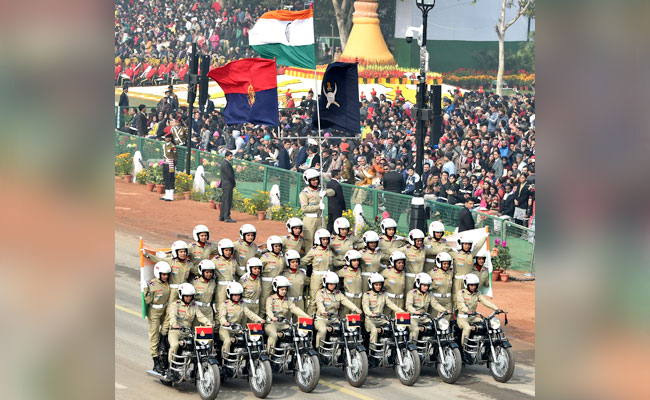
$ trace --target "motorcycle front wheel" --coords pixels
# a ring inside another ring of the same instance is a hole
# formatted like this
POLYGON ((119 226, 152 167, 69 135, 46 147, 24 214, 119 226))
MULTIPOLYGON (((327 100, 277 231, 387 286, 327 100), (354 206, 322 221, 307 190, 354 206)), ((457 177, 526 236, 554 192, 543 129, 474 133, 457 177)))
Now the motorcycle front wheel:
POLYGON ((309 356, 305 354, 301 357, 302 365, 302 373, 296 365, 294 371, 295 381, 301 391, 307 393, 312 392, 316 387, 319 381, 320 371, 320 366, 318 358, 316 355, 309 356))
POLYGON ((252 366, 249 367, 249 385, 255 396, 259 398, 265 398, 270 392, 272 384, 272 372, 269 360, 262 361, 258 359, 254 361, 252 366))
POLYGON ((439 354, 438 357, 437 370, 439 375, 445 383, 452 384, 458 380, 462 371, 462 360, 460 350, 457 348, 452 348, 448 346, 443 348, 443 354, 439 354))
POLYGON ((368 373, 368 360, 366 352, 361 352, 356 349, 350 349, 350 356, 351 362, 349 366, 346 359, 344 367, 346 378, 349 384, 354 387, 361 387, 366 381, 368 373))
POLYGON ((505 348, 498 345, 495 349, 496 360, 490 360, 489 365, 489 369, 492 376, 496 381, 503 383, 507 382, 512 377, 515 366, 515 362, 514 355, 511 348, 505 348))
MULTIPOLYGON (((403 362, 401 366, 396 363, 395 368, 398 378, 403 385, 410 386, 416 383, 420 375, 420 371, 421 367, 418 352, 415 350, 409 350, 406 348, 402 348, 401 353, 403 362)), ((396 362, 398 362, 398 358, 396 356, 396 362)))
POLYGON ((220 371, 218 366, 214 364, 205 363, 202 365, 203 371, 203 380, 197 378, 196 384, 197 390, 199 394, 203 400, 213 400, 217 397, 220 387, 220 371))

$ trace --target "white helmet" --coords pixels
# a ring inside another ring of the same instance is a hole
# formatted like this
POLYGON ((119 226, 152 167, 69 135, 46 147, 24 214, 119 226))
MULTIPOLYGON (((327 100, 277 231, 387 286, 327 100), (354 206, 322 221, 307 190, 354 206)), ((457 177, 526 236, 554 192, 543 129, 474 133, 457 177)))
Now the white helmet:
POLYGON ((391 218, 386 218, 385 220, 384 218, 380 224, 381 229, 383 234, 386 234, 386 229, 391 228, 397 228, 397 224, 395 220, 391 218))
POLYGON ((207 233, 208 235, 208 240, 209 238, 209 230, 207 226, 205 225, 198 225, 193 228, 193 236, 194 240, 198 242, 199 240, 198 235, 201 233, 207 233))
POLYGON ((179 298, 182 299, 182 296, 195 295, 196 293, 195 287, 188 283, 183 283, 179 285, 178 292, 179 298))
POLYGON ((430 237, 434 237, 434 233, 437 232, 442 232, 444 235, 445 229, 445 228, 442 222, 438 221, 434 221, 430 223, 429 228, 429 235, 430 237))
POLYGON ((227 248, 232 248, 234 252, 234 246, 233 242, 229 239, 226 238, 221 240, 218 243, 218 251, 219 255, 223 256, 223 250, 227 248))
MULTIPOLYGON (((256 228, 251 224, 244 224, 240 227, 239 231, 239 235, 241 240, 244 240, 244 235, 248 233, 253 233, 256 237, 256 228)), ((252 239, 255 240, 255 239, 256 238, 252 239)))
POLYGON ((408 241, 411 245, 415 245, 415 240, 418 239, 424 239, 425 235, 424 234, 421 230, 417 229, 414 229, 409 232, 408 237, 408 241))
POLYGON ((202 275, 203 271, 208 270, 214 270, 216 269, 216 265, 213 261, 208 259, 204 259, 199 263, 198 267, 199 275, 202 275))
POLYGON ((154 271, 154 276, 159 279, 160 279, 160 274, 165 273, 169 274, 170 272, 171 274, 171 267, 167 262, 163 261, 158 261, 154 266, 153 273, 154 271))
POLYGON ((347 266, 351 266, 351 261, 357 259, 361 261, 362 257, 361 253, 356 250, 352 249, 347 251, 344 257, 347 266))
POLYGON ((330 238, 330 232, 326 229, 319 229, 315 232, 314 237, 314 243, 316 243, 316 245, 322 245, 321 243, 321 239, 326 238, 330 238))
POLYGON ((363 234, 363 241, 366 246, 367 246, 369 242, 379 242, 379 237, 377 233, 373 231, 368 231, 363 234))
POLYGON ((178 250, 182 250, 183 249, 188 250, 188 246, 186 242, 179 240, 178 240, 174 242, 173 243, 171 247, 171 251, 173 258, 177 258, 178 256, 178 250))
POLYGON ((348 229, 350 228, 350 224, 347 218, 341 217, 340 217, 335 220, 333 224, 333 228, 334 232, 338 235, 340 231, 340 229, 348 229))
POLYGON ((476 259, 480 257, 484 257, 487 262, 488 253, 487 250, 483 249, 482 249, 477 252, 477 253, 474 257, 474 262, 476 262, 476 259))
POLYGON ((287 287, 292 286, 290 282, 286 277, 282 276, 278 276, 274 278, 273 279, 272 284, 272 288, 274 292, 277 292, 279 287, 287 287))
POLYGON ((323 287, 327 288, 327 284, 337 284, 339 283, 339 279, 338 275, 334 272, 330 271, 328 271, 323 275, 322 279, 323 287))
POLYGON ((233 281, 228 283, 226 290, 227 297, 230 299, 234 295, 243 293, 243 287, 240 283, 236 282, 233 281))
POLYGON ((251 257, 247 262, 246 265, 246 271, 250 276, 251 272, 251 268, 254 267, 260 267, 260 273, 263 266, 262 262, 259 258, 255 257, 251 257))
POLYGON ((404 260, 405 262, 407 258, 405 254, 401 251, 395 250, 397 251, 393 251, 389 259, 392 267, 395 267, 395 262, 399 260, 404 260))
POLYGON ((302 177, 305 184, 309 186, 309 181, 314 178, 320 178, 320 172, 315 169, 311 168, 309 169, 308 169, 304 172, 302 177))
POLYGON ((473 245, 473 240, 468 236, 462 236, 458 239, 458 243, 462 246, 462 244, 467 243, 473 245))
POLYGON ((470 274, 466 274, 463 280, 463 284, 466 289, 467 289, 469 284, 474 284, 478 285, 480 281, 478 276, 472 273, 468 273, 470 274))
POLYGON ((274 244, 278 244, 283 245, 282 239, 278 236, 274 235, 270 236, 269 236, 266 243, 267 243, 267 249, 269 252, 273 252, 273 246, 274 244))
POLYGON ((285 253, 285 261, 287 266, 291 265, 290 264, 290 260, 296 259, 300 261, 300 255, 298 251, 291 249, 285 253))
POLYGON ((419 289, 422 284, 428 285, 432 285, 432 280, 431 276, 427 273, 422 272, 417 274, 415 280, 414 287, 419 289))
POLYGON ((442 262, 449 261, 450 263, 450 268, 454 267, 453 266, 453 259, 449 253, 445 252, 440 252, 436 257, 435 261, 437 268, 441 268, 442 266, 442 262))
POLYGON ((374 290, 373 286, 375 282, 376 283, 384 283, 384 278, 381 274, 377 273, 372 273, 368 279, 368 282, 369 288, 374 290))
POLYGON ((303 227, 303 222, 298 218, 294 217, 287 219, 286 226, 288 231, 291 235, 293 227, 303 227))

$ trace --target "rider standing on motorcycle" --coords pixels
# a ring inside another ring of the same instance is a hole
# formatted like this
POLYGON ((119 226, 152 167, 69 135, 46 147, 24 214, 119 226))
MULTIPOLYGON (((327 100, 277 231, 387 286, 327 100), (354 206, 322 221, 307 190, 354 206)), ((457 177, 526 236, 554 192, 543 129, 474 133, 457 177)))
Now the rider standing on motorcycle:
MULTIPOLYGON (((251 257, 246 263, 246 273, 241 279, 241 284, 244 290, 242 299, 244 306, 256 314, 261 315, 260 312, 261 280, 262 261, 256 257, 251 257)), ((247 323, 247 318, 244 316, 243 324, 247 323)))
POLYGON ((406 245, 404 237, 396 235, 397 228, 397 224, 395 220, 391 218, 385 218, 380 224, 381 229, 383 234, 380 239, 379 246, 382 253, 387 254, 392 254, 392 252, 406 245))
POLYGON ((266 309, 265 303, 267 298, 272 294, 272 282, 274 278, 282 274, 285 262, 282 252, 283 243, 281 237, 274 235, 268 237, 266 244, 268 251, 261 256, 262 266, 262 280, 261 303, 260 309, 262 316, 266 309))
POLYGON ((216 300, 216 291, 217 285, 214 279, 216 267, 213 261, 208 259, 200 261, 198 268, 199 276, 194 277, 191 283, 195 289, 196 293, 194 297, 195 303, 199 308, 203 315, 210 320, 211 324, 214 325, 214 303, 216 300))
POLYGON ((143 248, 142 251, 144 256, 155 263, 162 261, 167 262, 171 267, 171 274, 169 278, 170 287, 171 291, 169 303, 171 303, 178 299, 178 294, 177 290, 181 284, 187 282, 192 264, 188 254, 188 245, 183 241, 179 240, 172 243, 171 250, 172 256, 171 258, 167 257, 160 258, 154 255, 147 253, 143 248))
POLYGON ((431 292, 434 297, 450 314, 444 317, 449 321, 451 318, 453 298, 452 297, 452 286, 454 278, 453 265, 453 260, 450 254, 446 252, 441 252, 436 257, 436 264, 437 268, 429 273, 432 279, 432 283, 431 292))
POLYGON ((406 311, 412 315, 410 329, 410 338, 414 341, 418 339, 420 330, 420 325, 431 322, 431 319, 427 317, 426 318, 418 317, 422 314, 428 312, 430 306, 440 313, 444 312, 445 308, 437 302, 436 298, 432 296, 429 290, 432 280, 429 274, 423 272, 417 274, 415 280, 415 288, 409 291, 406 298, 406 311))
POLYGON ((222 340, 222 357, 224 357, 225 353, 229 353, 231 344, 231 331, 225 328, 234 323, 243 324, 244 315, 249 320, 261 323, 265 321, 262 318, 245 307, 241 299, 243 291, 242 285, 237 282, 229 282, 226 288, 226 294, 228 299, 221 303, 219 307, 219 321, 221 325, 219 332, 220 339, 222 340))
POLYGON ((161 325, 166 325, 164 330, 167 332, 169 327, 168 325, 169 321, 165 316, 170 295, 170 290, 168 281, 171 270, 170 265, 164 261, 159 261, 154 266, 154 274, 155 278, 148 282, 144 295, 144 300, 147 305, 147 316, 149 327, 149 345, 154 363, 153 370, 159 373, 163 373, 162 368, 158 355, 158 348, 160 337, 160 331, 161 325))
POLYGON ((178 350, 179 344, 179 340, 183 337, 192 335, 184 333, 179 330, 180 326, 190 328, 193 326, 195 319, 203 326, 212 326, 210 321, 201 311, 194 301, 195 289, 190 283, 184 283, 179 286, 178 291, 179 300, 174 301, 171 305, 169 312, 171 329, 169 333, 169 340, 170 348, 168 357, 169 363, 169 367, 167 373, 167 377, 171 376, 172 355, 178 350))
POLYGON ((286 225, 289 235, 285 235, 282 239, 285 251, 290 250, 294 250, 298 251, 301 257, 305 255, 305 244, 304 240, 301 235, 303 230, 303 222, 299 218, 293 217, 287 221, 286 225))
POLYGON ((463 288, 463 280, 466 274, 471 273, 474 260, 473 259, 474 255, 478 253, 479 249, 483 246, 487 238, 487 235, 474 244, 472 239, 466 236, 461 237, 459 240, 460 250, 450 252, 450 255, 454 258, 455 272, 455 277, 453 285, 453 297, 455 298, 456 294, 463 288))
MULTIPOLYGON (((425 247, 430 248, 434 255, 440 254, 442 252, 449 252, 453 250, 442 237, 445 235, 445 228, 441 221, 432 221, 429 226, 429 236, 424 240, 425 247)), ((424 272, 431 273, 435 269, 436 263, 435 259, 431 258, 426 258, 425 263, 424 272)))
POLYGON ((347 218, 339 217, 334 221, 333 226, 334 234, 330 242, 330 247, 334 252, 335 256, 338 258, 343 258, 347 251, 361 247, 362 243, 360 239, 352 235, 349 235, 350 228, 350 224, 347 218))
POLYGON ((361 313, 361 310, 338 290, 336 288, 339 282, 339 277, 335 272, 327 271, 322 277, 322 284, 323 288, 318 291, 315 298, 316 307, 317 311, 314 325, 317 331, 316 340, 316 347, 320 346, 321 339, 325 339, 328 328, 332 323, 328 318, 328 314, 338 314, 341 304, 347 307, 356 313, 361 313))
POLYGON ((374 273, 378 273, 388 265, 389 259, 389 254, 383 253, 379 248, 379 243, 380 239, 376 232, 372 231, 366 231, 362 238, 365 245, 364 249, 359 250, 362 255, 362 265, 361 267, 362 271, 361 275, 366 279, 374 273))
POLYGON ((246 273, 245 265, 246 266, 249 259, 253 257, 260 257, 262 253, 254 241, 256 237, 256 228, 251 224, 244 224, 240 227, 239 234, 239 239, 234 244, 234 257, 237 261, 239 267, 237 271, 237 276, 240 277, 246 273))
POLYGON ((370 334, 370 343, 377 343, 378 338, 379 328, 389 324, 385 319, 377 318, 378 314, 383 314, 385 305, 395 313, 404 313, 404 311, 399 307, 388 297, 387 293, 383 290, 384 280, 383 276, 378 273, 372 273, 368 279, 369 291, 365 292, 362 299, 362 307, 363 311, 366 316, 365 323, 365 328, 370 334))
POLYGON ((326 196, 335 196, 334 189, 319 190, 320 180, 320 173, 316 169, 310 168, 305 171, 302 176, 303 180, 307 186, 299 193, 299 200, 301 209, 304 213, 304 225, 303 236, 305 244, 305 248, 310 248, 315 244, 319 244, 315 237, 315 232, 322 228, 322 223, 321 216, 324 209, 324 204, 322 199, 326 196))
POLYGON ((325 273, 330 270, 333 265, 343 265, 344 261, 335 258, 333 251, 329 248, 330 234, 326 229, 318 229, 314 235, 314 241, 317 245, 312 248, 302 260, 302 264, 306 266, 312 265, 312 271, 310 283, 310 301, 308 314, 316 314, 316 295, 322 287, 322 279, 325 273))
POLYGON ((390 267, 382 271, 381 274, 385 280, 385 288, 387 296, 400 308, 404 308, 405 288, 405 283, 406 283, 404 270, 406 261, 406 256, 402 251, 395 250, 390 257, 390 267))
POLYGON ((406 273, 406 291, 413 287, 416 275, 424 271, 425 258, 434 255, 432 249, 424 247, 424 233, 418 229, 412 229, 408 235, 408 240, 409 244, 399 249, 401 251, 406 255, 407 261, 405 269, 406 273))
MULTIPOLYGON (((345 255, 344 259, 346 264, 342 269, 338 271, 338 275, 343 281, 343 293, 357 308, 361 307, 361 298, 363 294, 362 289, 362 280, 360 268, 362 255, 356 250, 348 250, 345 255)), ((340 312, 342 317, 350 313, 350 309, 347 307, 342 307, 340 312)))
POLYGON ((205 225, 196 225, 193 230, 193 235, 194 241, 188 246, 189 256, 192 261, 193 266, 191 269, 192 275, 200 275, 197 268, 200 262, 206 259, 210 259, 219 253, 215 244, 209 241, 209 228, 205 225))
POLYGON ((285 260, 287 268, 282 275, 287 278, 290 284, 287 291, 287 298, 295 304, 299 308, 305 312, 305 304, 303 296, 304 287, 308 279, 303 270, 299 269, 300 261, 300 253, 296 250, 288 250, 285 254, 285 260))
POLYGON ((223 239, 218 242, 218 250, 219 256, 213 259, 216 267, 217 281, 218 286, 217 291, 217 304, 223 303, 226 299, 226 288, 229 282, 233 282, 235 280, 236 272, 238 265, 236 260, 234 257, 234 243, 229 239, 223 239))
POLYGON ((471 272, 479 277, 479 285, 477 290, 480 294, 482 287, 489 287, 489 272, 485 265, 486 260, 488 255, 487 250, 481 249, 474 257, 474 264, 471 272))
POLYGON ((295 305, 287 296, 288 289, 291 285, 288 279, 283 276, 276 276, 272 282, 272 288, 275 293, 268 298, 266 302, 266 318, 270 323, 265 324, 264 329, 268 337, 267 352, 272 353, 278 338, 278 330, 282 331, 289 328, 289 324, 277 322, 279 317, 290 318, 289 314, 290 312, 300 317, 305 317, 309 318, 309 315, 295 305))
POLYGON ((495 311, 500 309, 490 301, 483 295, 478 293, 479 277, 472 273, 468 273, 463 280, 464 288, 456 294, 455 303, 457 314, 457 325, 462 331, 461 338, 461 342, 464 346, 467 337, 472 329, 470 323, 480 322, 482 320, 480 316, 468 316, 467 313, 475 312, 478 302, 495 311))

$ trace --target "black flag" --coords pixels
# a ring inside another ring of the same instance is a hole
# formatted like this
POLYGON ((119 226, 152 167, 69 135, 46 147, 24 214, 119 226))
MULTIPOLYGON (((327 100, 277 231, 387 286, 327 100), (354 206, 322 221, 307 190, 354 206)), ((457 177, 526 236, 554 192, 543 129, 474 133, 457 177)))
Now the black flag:
MULTIPOLYGON (((320 113, 321 129, 333 128, 358 135, 360 131, 360 107, 358 85, 358 70, 357 63, 351 63, 335 62, 328 65, 323 78, 319 98, 319 107, 320 113)), ((313 116, 312 128, 317 130, 318 126, 317 116, 313 116)))

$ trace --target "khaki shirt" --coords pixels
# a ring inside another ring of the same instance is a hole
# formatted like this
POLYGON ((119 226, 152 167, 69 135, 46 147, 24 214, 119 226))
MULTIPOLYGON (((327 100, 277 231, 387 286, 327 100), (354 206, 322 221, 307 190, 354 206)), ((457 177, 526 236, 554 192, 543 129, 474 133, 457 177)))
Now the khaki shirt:
POLYGON ((479 271, 475 264, 472 267, 471 273, 473 273, 479 277, 479 285, 477 290, 480 294, 481 289, 484 287, 489 287, 490 283, 489 282, 489 273, 488 269, 484 266, 482 267, 480 273, 479 271))
POLYGON ((406 245, 406 243, 403 237, 396 235, 393 236, 392 240, 388 238, 385 234, 380 236, 379 247, 381 251, 389 256, 393 253, 392 252, 406 245))
POLYGON ((356 312, 361 314, 361 310, 353 303, 342 294, 339 290, 335 290, 332 292, 324 288, 323 288, 318 291, 316 295, 317 315, 324 317, 324 314, 329 313, 338 313, 340 306, 343 305, 356 312))
POLYGON ((182 300, 176 300, 171 304, 169 312, 171 327, 177 326, 191 327, 195 319, 197 319, 201 325, 210 326, 211 324, 210 320, 206 318, 194 301, 187 305, 182 300))
POLYGON ((360 250, 362 257, 361 270, 362 268, 362 275, 367 277, 372 273, 378 273, 382 270, 386 268, 389 261, 389 256, 379 250, 372 251, 367 248, 360 250))
POLYGON ((217 284, 215 280, 211 279, 207 281, 201 276, 196 276, 191 282, 194 287, 196 292, 194 300, 202 303, 206 303, 209 305, 200 307, 209 307, 213 303, 216 298, 216 290, 217 284))
POLYGON ((186 138, 187 134, 183 126, 172 126, 171 130, 175 143, 183 147, 186 143, 186 138))
POLYGON ((211 259, 218 254, 218 250, 216 245, 209 241, 203 246, 197 242, 192 242, 188 247, 188 251, 191 259, 194 266, 191 270, 192 274, 198 275, 198 264, 203 260, 207 259, 211 259))
POLYGON ((274 293, 273 295, 269 296, 266 302, 266 315, 269 320, 273 317, 281 317, 288 318, 289 311, 290 312, 301 317, 309 317, 309 315, 304 312, 285 296, 284 298, 280 298, 278 294, 274 293))
POLYGON ((486 236, 478 241, 473 247, 473 249, 470 253, 465 252, 461 249, 457 251, 453 251, 449 253, 452 257, 454 259, 455 273, 458 276, 463 276, 471 272, 474 263, 473 258, 475 254, 477 254, 480 249, 486 241, 486 236))
POLYGON ((344 290, 346 297, 360 297, 359 295, 363 293, 363 283, 361 275, 361 271, 359 268, 355 269, 351 267, 346 266, 339 270, 338 274, 341 279, 343 283, 344 290), (349 296, 348 294, 351 294, 355 296, 349 296))
POLYGON ((430 291, 443 295, 443 298, 449 298, 451 301, 451 296, 446 295, 451 294, 454 275, 453 269, 450 268, 446 273, 441 267, 430 272, 429 273, 433 281, 431 287, 430 291))
POLYGON ((384 287, 386 292, 397 296, 397 298, 403 298, 404 294, 406 281, 405 280, 406 276, 403 270, 400 272, 393 268, 389 267, 381 272, 381 275, 385 278, 384 287))
POLYGON ((403 252, 407 258, 405 265, 405 272, 411 274, 415 274, 423 272, 424 268, 425 258, 431 254, 431 250, 426 248, 418 249, 414 246, 408 244, 398 250, 403 252))
POLYGON ((147 305, 167 305, 170 295, 170 288, 168 283, 163 283, 159 278, 155 278, 149 281, 147 286, 145 290, 144 300, 147 305))
POLYGON ((243 240, 240 239, 234 242, 234 257, 237 261, 238 265, 238 269, 237 276, 243 276, 246 272, 246 264, 249 259, 255 257, 260 258, 262 254, 258 246, 254 243, 249 244, 243 240))
POLYGON ((228 259, 222 256, 218 256, 213 259, 216 266, 216 276, 218 282, 225 282, 234 281, 236 272, 237 265, 236 261, 232 257, 228 259))
POLYGON ((145 257, 155 263, 160 261, 164 261, 168 263, 171 267, 171 272, 169 278, 169 285, 178 285, 187 282, 192 265, 188 256, 184 262, 177 258, 165 257, 160 258, 156 256, 146 252, 145 257))
POLYGON ((436 241, 436 240, 430 237, 426 237, 424 241, 424 246, 430 249, 430 256, 427 257, 425 263, 425 270, 430 271, 436 268, 435 260, 435 256, 442 252, 446 252, 450 253, 454 250, 447 244, 446 239, 442 238, 440 241, 436 241))
POLYGON ((254 278, 248 274, 241 278, 241 282, 243 289, 242 299, 247 300, 252 300, 253 302, 244 301, 244 303, 258 304, 254 301, 260 299, 261 291, 261 279, 258 277, 254 278))
POLYGON ((173 162, 174 166, 176 165, 177 159, 177 151, 175 146, 172 142, 168 143, 164 142, 163 147, 164 161, 167 163, 173 162))
POLYGON ((301 264, 304 266, 312 265, 314 271, 325 271, 330 270, 333 265, 344 265, 344 261, 340 260, 339 259, 335 260, 333 251, 329 247, 324 249, 320 246, 313 246, 306 255, 302 259, 301 264))
POLYGON ((361 247, 360 244, 363 245, 363 243, 356 237, 352 235, 348 235, 345 239, 341 239, 340 235, 332 235, 330 242, 330 247, 334 252, 335 256, 342 259, 345 255, 347 251, 361 247))
POLYGON ((276 277, 282 274, 285 264, 284 257, 271 252, 265 252, 260 258, 263 264, 262 271, 262 276, 266 278, 271 278, 276 277))
POLYGON ((282 237, 282 239, 285 252, 289 250, 295 250, 299 252, 301 257, 305 256, 304 239, 300 235, 297 240, 293 235, 286 235, 282 237))
POLYGON ((374 314, 384 314, 384 307, 386 306, 392 310, 397 313, 404 313, 404 311, 400 308, 388 297, 387 293, 383 290, 378 293, 373 290, 369 290, 363 295, 362 300, 362 308, 364 313, 367 316, 374 314))
POLYGON ((406 299, 406 303, 405 307, 407 312, 414 314, 418 312, 427 313, 429 306, 433 307, 436 311, 441 312, 446 311, 446 308, 440 304, 438 302, 435 297, 431 295, 431 292, 422 293, 419 289, 414 288, 410 290, 407 294, 406 299))
POLYGON ((489 308, 494 310, 498 310, 498 307, 491 302, 483 295, 478 293, 478 291, 472 294, 466 289, 462 289, 456 293, 456 299, 455 306, 459 314, 464 314, 468 312, 475 312, 479 302, 489 308))
POLYGON ((283 274, 289 281, 291 285, 288 289, 287 293, 287 297, 294 298, 298 298, 303 295, 304 286, 308 279, 305 273, 301 270, 297 269, 295 273, 291 272, 291 269, 287 268, 283 274))
MULTIPOLYGON (((317 214, 317 217, 320 217, 322 212, 320 208, 320 204, 321 198, 319 194, 319 190, 312 188, 308 186, 301 191, 299 195, 299 200, 302 212, 312 214, 313 213, 317 214)), ((333 190, 329 189, 330 190, 333 192, 333 190)))
POLYGON ((219 321, 222 326, 227 322, 233 324, 231 323, 236 323, 241 324, 243 319, 244 315, 250 320, 256 322, 265 322, 262 318, 244 306, 242 301, 236 303, 229 299, 228 299, 219 305, 219 321))

